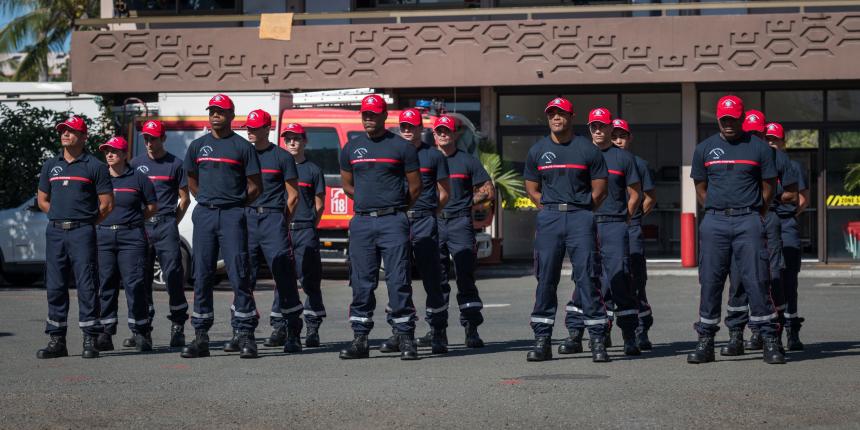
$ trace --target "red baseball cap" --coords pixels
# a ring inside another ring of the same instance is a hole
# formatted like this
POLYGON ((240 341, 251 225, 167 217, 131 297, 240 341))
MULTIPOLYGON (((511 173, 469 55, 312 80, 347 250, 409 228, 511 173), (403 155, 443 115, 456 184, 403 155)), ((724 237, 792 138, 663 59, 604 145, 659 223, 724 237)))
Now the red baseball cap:
POLYGON ((630 130, 629 125, 627 121, 619 118, 615 118, 617 119, 612 120, 612 124, 613 128, 621 129, 627 132, 628 133, 630 133, 630 130))
POLYGON ((785 138, 783 126, 781 124, 774 122, 766 124, 766 136, 773 136, 779 139, 783 139, 785 138))
POLYGON ((744 110, 743 102, 739 97, 732 95, 728 95, 719 99, 716 111, 718 119, 728 116, 734 118, 743 118, 744 110))
POLYGON ((162 122, 157 120, 149 120, 144 123, 142 129, 143 129, 141 133, 144 135, 148 135, 157 138, 164 137, 164 127, 162 122))
POLYGON ((223 94, 217 94, 211 98, 207 107, 207 109, 214 107, 217 107, 226 110, 234 110, 234 105, 231 99, 227 95, 223 94))
POLYGON ((86 134, 87 132, 87 127, 84 121, 81 117, 72 114, 69 118, 55 126, 56 130, 61 132, 66 128, 80 132, 86 134))
POLYGON ((381 113, 387 109, 386 103, 382 97, 376 94, 372 94, 363 98, 361 104, 360 112, 370 111, 378 114, 381 113))
POLYGON ((748 110, 745 114, 745 118, 742 127, 743 131, 748 132, 752 132, 752 131, 764 133, 765 131, 765 118, 763 113, 757 110, 748 110))
POLYGON ((119 136, 115 136, 110 139, 105 143, 100 145, 99 148, 100 151, 103 151, 108 148, 113 148, 121 151, 128 152, 128 142, 124 138, 119 136))
POLYGON ((600 122, 606 124, 612 124, 612 119, 611 114, 609 110, 605 108, 596 108, 589 113, 588 124, 595 122, 600 122))
POLYGON ((262 127, 271 126, 271 115, 263 109, 257 109, 252 111, 247 115, 245 123, 245 127, 251 129, 264 128, 262 127))
POLYGON ((545 108, 545 113, 549 111, 549 109, 553 108, 557 108, 563 111, 573 114, 574 112, 572 103, 568 100, 562 97, 558 97, 553 99, 549 102, 545 108))
POLYGON ((433 128, 434 130, 440 127, 448 128, 451 132, 456 130, 456 120, 452 117, 447 115, 443 115, 436 118, 433 124, 433 128))
POLYGON ((297 123, 289 123, 284 126, 284 127, 281 133, 281 135, 283 135, 287 133, 293 133, 303 135, 305 134, 305 130, 304 130, 303 126, 297 123))
POLYGON ((399 118, 399 123, 406 123, 410 124, 414 126, 422 126, 422 117, 420 112, 417 109, 411 108, 405 110, 400 113, 399 118))

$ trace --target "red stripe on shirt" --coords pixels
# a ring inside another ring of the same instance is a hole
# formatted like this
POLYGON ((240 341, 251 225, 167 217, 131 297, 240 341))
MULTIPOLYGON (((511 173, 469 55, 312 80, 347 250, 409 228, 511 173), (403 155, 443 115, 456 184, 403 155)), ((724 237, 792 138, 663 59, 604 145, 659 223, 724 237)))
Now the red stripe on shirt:
POLYGON ((433 173, 434 171, 433 169, 427 168, 420 168, 420 172, 423 173, 433 173))
POLYGON ((263 173, 274 174, 281 174, 281 171, 277 169, 261 169, 262 174, 263 173))
POLYGON ((401 160, 386 158, 371 158, 367 159, 359 159, 351 160, 349 164, 356 164, 358 163, 373 162, 389 163, 398 164, 403 162, 401 160))
POLYGON ((56 177, 52 177, 49 181, 54 182, 52 181, 65 180, 78 181, 88 183, 92 183, 92 180, 88 178, 75 176, 60 176, 56 177))
POLYGON ((450 174, 449 177, 453 179, 469 179, 470 177, 470 175, 464 174, 450 174))
POLYGON ((608 169, 608 173, 611 174, 621 176, 625 176, 624 172, 616 170, 608 169))
POLYGON ((311 188, 313 187, 313 184, 308 183, 304 182, 298 182, 298 185, 302 187, 306 187, 311 188))
POLYGON ((587 169, 587 166, 579 164, 554 164, 550 165, 537 166, 539 171, 543 170, 554 169, 587 169))
POLYGON ((138 192, 138 190, 133 188, 114 188, 114 192, 130 192, 135 193, 133 192, 138 192))
POLYGON ((714 160, 710 161, 704 162, 704 166, 707 167, 716 164, 743 164, 755 166, 759 166, 760 164, 758 162, 750 160, 714 160))
POLYGON ((166 181, 171 180, 174 178, 170 176, 149 176, 149 179, 152 181, 161 180, 166 181))
POLYGON ((241 161, 229 159, 227 158, 205 157, 201 157, 196 159, 196 161, 198 164, 202 162, 207 161, 225 163, 237 165, 241 165, 241 161))

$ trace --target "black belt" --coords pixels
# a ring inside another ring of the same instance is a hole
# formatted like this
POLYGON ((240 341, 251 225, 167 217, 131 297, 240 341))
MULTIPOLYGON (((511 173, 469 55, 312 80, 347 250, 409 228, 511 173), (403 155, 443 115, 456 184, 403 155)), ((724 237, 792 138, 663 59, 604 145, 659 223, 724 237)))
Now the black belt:
POLYGON ((74 221, 51 221, 51 225, 56 228, 64 230, 72 230, 81 227, 94 225, 90 222, 74 221))
POLYGON ((382 216, 389 215, 402 211, 404 209, 397 207, 388 207, 390 208, 385 208, 372 211, 354 211, 358 215, 365 216, 378 217, 382 216))
POLYGON ((283 208, 277 208, 255 207, 248 207, 252 212, 256 212, 257 214, 272 213, 285 213, 285 209, 283 208))
POLYGON ((209 209, 222 209, 220 210, 228 209, 244 207, 244 203, 222 204, 223 205, 207 204, 198 203, 198 205, 209 209))
POLYGON ((433 216, 433 211, 425 210, 408 210, 407 212, 406 210, 407 217, 410 219, 416 219, 433 216))
POLYGON ((440 217, 438 218, 445 219, 450 219, 462 217, 471 216, 471 209, 464 209, 466 210, 462 210, 454 212, 444 212, 438 216, 440 217))
POLYGON ((544 209, 561 212, 567 212, 579 210, 588 210, 591 208, 587 205, 571 204, 566 203, 564 204, 547 204, 543 205, 544 209))
POLYGON ((98 228, 103 229, 117 230, 124 229, 134 229, 141 228, 143 225, 142 221, 137 223, 120 224, 108 225, 98 225, 98 228))
POLYGON ((159 215, 157 216, 153 216, 145 220, 146 225, 147 224, 157 224, 168 221, 169 220, 175 222, 175 216, 173 215, 159 215))
POLYGON ((593 220, 597 223, 616 222, 624 222, 628 219, 626 215, 595 215, 593 220))
POLYGON ((745 215, 753 213, 758 213, 758 209, 750 207, 745 207, 743 208, 715 209, 709 209, 705 210, 705 214, 710 214, 730 216, 736 216, 745 215))
POLYGON ((289 228, 290 230, 294 230, 305 229, 314 227, 314 223, 312 222, 290 222, 289 224, 289 228))

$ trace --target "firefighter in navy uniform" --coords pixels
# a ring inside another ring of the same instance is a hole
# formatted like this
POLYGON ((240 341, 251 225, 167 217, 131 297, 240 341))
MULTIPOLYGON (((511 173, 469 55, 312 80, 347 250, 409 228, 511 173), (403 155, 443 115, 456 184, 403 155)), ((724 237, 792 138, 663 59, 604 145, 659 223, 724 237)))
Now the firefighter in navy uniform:
POLYGON ((379 95, 369 95, 362 100, 360 111, 363 125, 367 134, 350 140, 341 150, 339 161, 344 192, 354 200, 354 214, 349 227, 349 250, 350 284, 354 295, 349 309, 349 318, 354 334, 353 342, 339 354, 341 359, 369 358, 367 337, 373 327, 372 317, 376 304, 374 292, 377 286, 381 259, 385 267, 385 275, 388 292, 388 319, 398 337, 402 360, 418 360, 414 335, 416 315, 412 297, 410 273, 410 258, 409 223, 406 212, 417 200, 421 191, 421 181, 417 153, 414 146, 402 138, 385 129, 385 121, 388 115, 386 103, 379 95))
MULTIPOLYGON (((411 242, 414 259, 419 271, 426 294, 426 303, 425 318, 430 326, 430 331, 423 337, 418 339, 418 346, 431 347, 431 352, 435 354, 447 353, 447 334, 448 306, 442 294, 440 274, 438 222, 436 217, 447 203, 450 190, 446 157, 437 149, 422 142, 423 122, 421 113, 416 109, 406 109, 399 116, 401 136, 415 146, 418 156, 422 181, 422 191, 417 202, 406 214, 410 220, 411 242)), ((392 337, 381 346, 380 352, 395 352, 400 349, 396 337, 392 337)))
POLYGON ((109 215, 113 205, 113 190, 107 166, 85 150, 87 127, 80 117, 72 116, 55 127, 59 133, 62 149, 60 154, 47 159, 41 170, 38 188, 37 203, 42 212, 47 213, 45 283, 48 305, 48 315, 45 332, 51 337, 48 345, 36 353, 39 359, 63 357, 69 355, 66 344, 67 322, 69 306, 69 291, 73 276, 78 299, 79 313, 79 325, 83 332, 83 358, 96 358, 99 354, 95 344, 100 330, 99 321, 100 311, 98 295, 97 243, 95 224, 109 215))
POLYGON ((720 132, 701 142, 694 151, 690 175, 695 183, 698 202, 704 207, 704 217, 699 226, 699 277, 701 292, 699 319, 694 325, 699 338, 695 351, 687 355, 688 364, 714 362, 714 337, 719 329, 721 300, 725 282, 733 263, 737 265, 738 281, 743 283, 749 300, 750 312, 750 326, 758 329, 764 340, 763 360, 770 364, 780 364, 785 362, 777 340, 777 314, 769 289, 769 255, 764 241, 764 221, 776 184, 777 173, 772 149, 763 140, 741 130, 744 115, 743 102, 737 96, 724 96, 718 102, 716 115, 720 132))
POLYGON ((146 259, 147 243, 143 220, 155 215, 157 203, 154 187, 147 176, 127 165, 128 143, 123 137, 114 137, 98 148, 104 153, 108 165, 114 192, 114 207, 110 214, 97 225, 101 320, 103 331, 99 336, 95 346, 101 351, 110 351, 114 349, 112 338, 116 333, 118 322, 117 312, 120 282, 123 286, 128 305, 128 324, 137 352, 147 352, 153 350, 151 335, 152 324, 146 290, 144 286, 143 263, 146 259))
MULTIPOLYGON (((628 227, 630 254, 630 269, 633 285, 639 304, 639 321, 636 330, 636 345, 641 350, 652 350, 652 345, 648 333, 653 323, 652 309, 648 301, 646 292, 647 274, 647 267, 644 249, 642 225, 642 218, 649 213, 656 206, 656 191, 654 181, 647 161, 634 154, 636 166, 640 179, 642 195, 641 203, 632 217, 628 227)), ((613 127, 611 138, 613 144, 620 148, 629 151, 633 138, 629 125, 625 120, 617 118, 612 121, 613 127)))
POLYGON ((245 207, 256 200, 262 190, 259 162, 254 146, 231 130, 231 122, 235 116, 233 103, 227 95, 217 94, 209 102, 208 109, 211 132, 193 141, 188 148, 184 162, 189 187, 198 202, 192 213, 193 224, 194 308, 192 314, 192 325, 195 329, 195 339, 184 347, 181 355, 185 358, 209 357, 210 353, 208 332, 214 322, 214 306, 213 293, 216 266, 219 256, 224 260, 234 297, 231 305, 233 330, 238 332, 241 358, 257 358, 257 349, 254 334, 259 318, 253 294, 249 261, 245 207))
POLYGON ((306 132, 300 124, 290 123, 283 127, 282 135, 286 149, 295 158, 298 175, 299 197, 297 206, 289 224, 297 277, 306 296, 303 313, 306 327, 305 347, 320 347, 319 328, 326 313, 321 292, 322 269, 319 238, 317 227, 324 210, 326 185, 322 169, 305 156, 305 149, 308 142, 306 132))
MULTIPOLYGON (((582 322, 589 332, 593 362, 610 361, 603 341, 608 320, 600 289, 600 267, 596 244, 596 229, 593 210, 600 206, 606 195, 608 173, 601 153, 588 139, 574 134, 572 127, 573 107, 570 101, 559 97, 550 101, 545 109, 551 135, 541 139, 529 149, 524 170, 525 188, 530 198, 540 210, 537 215, 534 245, 536 288, 534 308, 530 320, 536 340, 535 348, 527 354, 527 361, 544 361, 552 358, 551 337, 557 311, 557 288, 566 251, 572 264, 575 289, 566 310, 567 314, 580 313, 584 315, 582 322), (573 306, 574 301, 581 304, 577 307, 573 306)), ((560 355, 582 352, 583 329, 569 326, 569 336, 559 347, 560 355)))
MULTIPOLYGON (((293 155, 268 140, 272 119, 266 111, 258 109, 249 112, 245 123, 249 139, 254 146, 260 164, 263 186, 261 195, 245 209, 248 231, 248 245, 251 268, 251 283, 256 287, 257 273, 260 259, 264 259, 272 274, 275 284, 275 292, 270 314, 270 321, 273 331, 264 343, 265 347, 283 347, 286 353, 301 352, 302 311, 304 307, 299 296, 296 278, 295 265, 289 231, 290 216, 294 213, 298 202, 298 173, 293 155)), ((226 352, 233 352, 240 350, 238 336, 224 347, 226 352)))
MULTIPOLYGON (((798 194, 797 202, 791 202, 781 201, 774 210, 781 223, 781 232, 784 269, 781 278, 786 307, 784 313, 787 348, 791 351, 803 350, 804 346, 799 337, 799 333, 804 319, 799 316, 798 309, 798 275, 801 265, 801 248, 799 227, 797 218, 805 209, 809 201, 809 191, 804 170, 800 163, 795 160, 790 160, 798 180, 797 186, 798 194)), ((785 153, 786 145, 784 129, 779 123, 768 123, 766 127, 766 138, 769 144, 780 152, 785 153)))
POLYGON ((437 146, 446 157, 449 172, 450 192, 448 202, 438 217, 440 259, 441 263, 441 283, 444 306, 448 305, 451 291, 448 276, 452 259, 455 267, 457 290, 457 301, 460 312, 460 323, 465 329, 465 345, 469 348, 480 348, 485 345, 478 332, 478 327, 483 321, 481 310, 483 306, 475 281, 475 273, 477 262, 477 254, 475 234, 472 218, 472 206, 494 201, 495 197, 495 189, 489 175, 477 158, 458 149, 456 143, 456 121, 452 116, 443 115, 434 120, 433 133, 437 146))
MULTIPOLYGON (((797 200, 797 174, 791 165, 791 161, 786 154, 774 149, 774 159, 777 172, 777 184, 773 200, 770 204, 770 209, 764 218, 765 240, 769 257, 769 284, 772 298, 777 310, 779 324, 777 338, 781 347, 781 332, 785 303, 781 277, 783 267, 781 229, 780 221, 775 211, 776 207, 784 201, 790 203, 797 200)), ((745 287, 741 281, 738 272, 739 264, 733 263, 730 277, 731 285, 727 307, 726 325, 730 334, 729 342, 719 351, 722 356, 735 356, 744 354, 745 350, 761 350, 763 346, 762 338, 758 330, 753 329, 750 339, 745 343, 743 337, 743 332, 749 321, 749 305, 745 287)), ((758 110, 750 110, 745 113, 745 118, 742 126, 742 130, 765 141, 765 115, 758 110)))
MULTIPOLYGON (((148 243, 147 260, 144 269, 144 285, 151 319, 154 315, 154 308, 152 287, 154 263, 157 257, 162 278, 166 285, 169 301, 169 314, 167 318, 171 321, 170 340, 170 347, 181 347, 185 345, 184 325, 188 318, 188 304, 185 294, 185 274, 182 264, 181 242, 178 227, 190 204, 190 196, 187 184, 187 179, 181 159, 166 151, 165 146, 165 131, 163 123, 157 120, 150 120, 143 123, 142 132, 147 152, 136 157, 130 163, 132 168, 147 176, 154 186, 158 201, 157 213, 144 221, 148 243)), ((123 346, 136 347, 133 337, 125 340, 123 346)))

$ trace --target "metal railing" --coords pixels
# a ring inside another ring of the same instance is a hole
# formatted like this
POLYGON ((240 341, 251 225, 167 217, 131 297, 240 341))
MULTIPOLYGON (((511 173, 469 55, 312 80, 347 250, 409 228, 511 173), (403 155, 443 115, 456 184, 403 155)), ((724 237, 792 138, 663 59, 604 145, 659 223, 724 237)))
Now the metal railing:
MULTIPOLYGON (((860 7, 860 0, 837 0, 797 1, 768 0, 751 2, 731 1, 714 3, 640 4, 522 7, 477 8, 432 10, 399 10, 313 13, 295 13, 293 21, 362 20, 394 19, 398 24, 405 18, 451 18, 523 16, 530 20, 536 15, 562 14, 567 15, 645 12, 659 12, 661 16, 673 11, 728 11, 740 9, 763 11, 769 9, 795 9, 797 13, 806 13, 811 9, 850 7, 860 7)), ((151 24, 234 23, 259 21, 261 14, 229 14, 225 15, 186 15, 164 16, 144 16, 117 18, 94 18, 77 20, 75 24, 77 28, 86 27, 103 27, 120 24, 143 24, 147 27, 151 24)))

